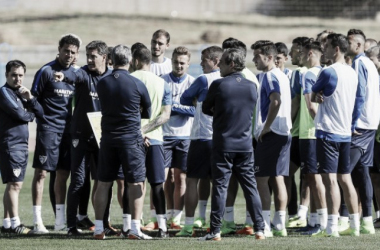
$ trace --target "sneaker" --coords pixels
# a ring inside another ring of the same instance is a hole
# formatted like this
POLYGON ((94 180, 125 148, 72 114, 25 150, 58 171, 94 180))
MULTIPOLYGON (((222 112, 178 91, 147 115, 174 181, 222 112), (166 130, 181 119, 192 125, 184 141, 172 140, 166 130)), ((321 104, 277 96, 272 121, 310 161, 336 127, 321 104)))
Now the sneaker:
POLYGON ((12 233, 21 234, 32 234, 32 231, 28 228, 26 227, 22 224, 20 224, 20 225, 13 229, 10 228, 10 232, 12 233))
POLYGON ((380 228, 380 218, 378 218, 373 221, 374 227, 375 228, 380 228))
POLYGON ((340 236, 338 231, 334 231, 330 234, 327 234, 326 230, 318 230, 320 231, 311 235, 313 237, 340 237, 340 236))
POLYGON ((128 238, 130 232, 129 228, 127 231, 123 231, 123 228, 119 234, 120 237, 124 238, 128 238))
POLYGON ((194 221, 194 225, 193 223, 194 228, 201 228, 206 225, 205 219, 199 218, 198 218, 194 221))
POLYGON ((68 229, 67 234, 69 236, 81 236, 82 234, 80 229, 79 231, 77 227, 76 227, 72 227, 68 229))
POLYGON ((149 231, 155 230, 159 228, 158 226, 158 222, 157 222, 156 218, 151 218, 145 226, 141 228, 142 230, 149 231))
POLYGON ((177 237, 194 237, 195 235, 195 233, 193 229, 193 226, 189 225, 185 225, 179 232, 174 235, 177 237))
POLYGON ((266 239, 266 238, 263 232, 259 231, 260 232, 256 232, 255 235, 255 239, 258 240, 262 240, 266 239))
POLYGON ((287 236, 287 232, 286 228, 284 228, 281 230, 272 229, 273 235, 273 236, 280 237, 287 237, 288 235, 287 236))
POLYGON ((223 220, 223 221, 220 233, 221 233, 221 235, 235 234, 236 230, 236 227, 235 222, 231 221, 233 222, 228 222, 223 220))
POLYGON ((221 241, 221 234, 219 233, 215 234, 211 233, 206 234, 204 237, 201 237, 197 240, 202 241, 221 241))
POLYGON ((63 224, 59 225, 55 224, 54 227, 54 231, 66 231, 67 229, 66 224, 63 224))
POLYGON ((6 229, 3 225, 1 228, 1 233, 10 233, 11 231, 11 227, 7 228, 6 229))
POLYGON ((86 229, 91 230, 89 231, 94 231, 95 227, 94 223, 87 217, 83 218, 85 219, 80 220, 79 221, 77 217, 77 223, 76 221, 77 227, 77 228, 86 229))
POLYGON ((169 234, 166 230, 166 232, 159 228, 159 229, 156 236, 158 238, 169 238, 169 234))
POLYGON ((42 222, 40 223, 38 223, 34 224, 33 234, 48 234, 49 232, 43 224, 42 222))
POLYGON ((339 232, 340 235, 345 236, 360 236, 360 230, 358 229, 349 228, 343 231, 339 232))
POLYGON ((170 229, 179 230, 183 229, 182 228, 182 226, 181 225, 176 223, 173 221, 172 223, 171 221, 170 228, 170 229))
POLYGON ((321 225, 316 224, 318 225, 316 225, 313 227, 309 225, 305 228, 307 229, 303 231, 299 231, 302 229, 296 231, 296 232, 300 232, 302 236, 303 235, 309 235, 309 236, 313 234, 317 233, 321 231, 320 226, 321 225))
POLYGON ((128 237, 128 239, 137 240, 150 240, 153 238, 141 232, 140 234, 132 233, 134 232, 129 232, 128 237))
POLYGON ((118 235, 120 234, 119 230, 118 230, 114 228, 110 225, 109 225, 105 227, 104 228, 104 232, 106 236, 113 236, 118 235))
POLYGON ((273 237, 273 234, 271 230, 266 230, 268 229, 264 230, 264 235, 266 238, 270 238, 273 237))
POLYGON ((349 227, 350 229, 350 223, 348 221, 344 221, 340 220, 338 222, 338 232, 344 231, 348 229, 349 227))
POLYGON ((363 234, 375 234, 375 230, 374 225, 372 221, 362 221, 360 228, 360 233, 363 234))
POLYGON ((99 240, 104 240, 106 237, 104 232, 103 232, 99 234, 95 234, 94 232, 94 236, 93 234, 94 239, 99 240))
POLYGON ((254 233, 254 231, 251 225, 245 224, 243 228, 239 230, 236 231, 236 234, 241 235, 253 235, 254 233))
POLYGON ((286 227, 289 228, 293 228, 306 227, 307 225, 307 221, 306 219, 302 220, 299 216, 295 216, 288 220, 286 227))

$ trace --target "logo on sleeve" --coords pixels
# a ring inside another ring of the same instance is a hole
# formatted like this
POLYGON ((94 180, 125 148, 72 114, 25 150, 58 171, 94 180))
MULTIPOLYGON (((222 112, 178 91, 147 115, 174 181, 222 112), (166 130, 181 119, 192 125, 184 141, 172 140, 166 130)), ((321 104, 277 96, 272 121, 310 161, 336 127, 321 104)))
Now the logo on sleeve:
POLYGON ((19 177, 21 173, 21 168, 15 168, 17 169, 13 169, 13 172, 14 176, 19 177))
POLYGON ((40 155, 39 158, 40 163, 43 164, 47 161, 47 156, 40 155))
POLYGON ((76 148, 79 143, 79 139, 73 139, 72 142, 73 147, 76 148))

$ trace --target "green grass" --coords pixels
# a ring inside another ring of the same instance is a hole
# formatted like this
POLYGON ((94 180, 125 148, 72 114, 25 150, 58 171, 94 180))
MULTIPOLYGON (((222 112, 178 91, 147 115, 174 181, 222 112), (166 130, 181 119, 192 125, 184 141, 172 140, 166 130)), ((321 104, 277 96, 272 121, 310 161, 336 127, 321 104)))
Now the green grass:
MULTIPOLYGON (((54 223, 54 215, 50 203, 48 195, 48 178, 45 182, 45 190, 44 194, 42 215, 44 223, 51 232, 49 235, 39 235, 21 236, 0 234, 0 249, 91 249, 118 249, 122 248, 135 249, 246 249, 250 249, 254 248, 263 249, 378 249, 378 244, 379 240, 377 235, 363 235, 359 238, 355 237, 325 238, 313 238, 306 236, 302 236, 289 230, 289 237, 285 238, 273 238, 262 241, 256 241, 254 238, 234 236, 224 236, 221 242, 200 242, 193 238, 172 238, 160 240, 146 241, 133 241, 115 237, 109 237, 103 241, 97 241, 93 240, 91 232, 85 231, 83 237, 73 238, 68 238, 64 232, 56 233, 52 231, 54 223)), ((31 227, 33 219, 32 211, 31 188, 31 182, 33 174, 33 170, 29 163, 23 188, 20 197, 20 212, 21 221, 27 226, 31 227)), ((114 226, 118 228, 122 226, 121 210, 117 202, 115 186, 114 188, 114 195, 111 210, 111 221, 114 226)), ((240 225, 244 222, 245 216, 245 203, 240 190, 239 191, 235 211, 235 221, 240 225)), ((144 219, 148 220, 150 215, 149 210, 148 193, 145 200, 144 213, 144 219)), ((89 215, 92 220, 94 218, 94 214, 91 204, 89 210, 89 215)), ((205 229, 196 231, 198 236, 205 234, 205 229)), ((0 193, 3 194, 5 185, 0 185, 0 193)), ((3 212, 3 206, 0 206, 0 213, 3 212)), ((176 231, 169 231, 173 235, 176 231)), ((210 203, 207 210, 210 211, 210 203)), ((29 154, 31 159, 33 154, 29 154)), ((380 230, 377 230, 378 235, 380 230)))

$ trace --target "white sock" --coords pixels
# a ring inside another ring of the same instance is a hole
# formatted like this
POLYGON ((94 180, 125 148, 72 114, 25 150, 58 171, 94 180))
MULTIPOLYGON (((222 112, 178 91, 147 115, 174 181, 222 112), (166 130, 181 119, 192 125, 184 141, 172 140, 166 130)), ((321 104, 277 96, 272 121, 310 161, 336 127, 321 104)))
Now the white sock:
POLYGON ((87 217, 89 216, 87 215, 83 215, 77 214, 77 217, 79 221, 80 221, 86 218, 87 217))
POLYGON ((155 220, 156 216, 156 210, 155 209, 151 209, 151 218, 153 219, 154 218, 155 220))
POLYGON ((20 223, 20 219, 17 215, 17 217, 14 217, 10 219, 12 229, 14 229, 22 223, 20 223))
POLYGON ((11 227, 11 222, 10 218, 4 218, 3 221, 3 227, 7 229, 11 227))
POLYGON ((189 225, 193 226, 194 222, 194 217, 185 217, 185 225, 189 225))
POLYGON ((346 222, 348 223, 349 219, 349 217, 341 216, 339 217, 339 221, 346 222))
POLYGON ((359 230, 360 226, 360 218, 359 213, 355 213, 357 214, 351 214, 349 215, 350 219, 350 228, 353 229, 359 230))
POLYGON ((174 211, 172 209, 168 209, 166 212, 166 214, 167 220, 171 219, 173 217, 174 211))
POLYGON ((94 222, 95 225, 94 234, 99 234, 103 233, 104 229, 103 220, 95 220, 95 224, 94 222))
POLYGON ((133 220, 132 218, 131 223, 131 231, 136 234, 139 235, 141 235, 140 224, 140 220, 133 220))
POLYGON ((299 208, 297 214, 300 218, 300 220, 306 220, 308 211, 308 207, 303 205, 299 205, 299 208))
POLYGON ((158 214, 156 215, 158 226, 158 227, 164 231, 165 232, 167 232, 166 216, 165 214, 164 214, 158 214))
POLYGON ((250 214, 249 211, 246 211, 246 217, 245 224, 248 225, 252 226, 253 224, 253 222, 250 214))
POLYGON ((206 200, 199 200, 198 203, 198 207, 199 217, 205 220, 206 220, 206 213, 207 205, 208 201, 206 200))
POLYGON ((265 225, 265 230, 270 231, 271 231, 271 211, 269 210, 263 210, 262 213, 263 218, 265 225))
POLYGON ((367 216, 369 217, 365 217, 361 218, 363 219, 363 221, 369 222, 373 222, 373 217, 371 216, 367 216))
POLYGON ((65 212, 65 205, 63 204, 56 204, 56 215, 55 224, 57 225, 61 225, 66 223, 65 212))
POLYGON ((224 220, 228 222, 234 222, 234 208, 233 206, 231 207, 226 207, 225 209, 224 216, 224 220))
POLYGON ((181 220, 182 212, 181 210, 174 210, 173 219, 173 221, 174 223, 179 225, 181 220))
POLYGON ((309 215, 309 219, 308 224, 312 227, 313 227, 317 224, 319 224, 318 218, 318 214, 316 213, 310 213, 309 215))
POLYGON ((327 223, 326 232, 328 234, 333 234, 331 233, 338 230, 338 221, 339 215, 334 215, 330 214, 329 216, 328 214, 328 219, 327 223))
POLYGON ((42 210, 41 206, 40 206, 36 205, 38 206, 33 206, 33 216, 34 224, 38 223, 42 223, 41 210, 42 210))
POLYGON ((320 208, 322 209, 317 209, 318 217, 318 224, 320 225, 321 229, 322 230, 326 229, 327 223, 327 219, 328 215, 327 212, 327 208, 320 208))
POLYGON ((275 214, 273 221, 274 227, 275 225, 276 230, 281 230, 285 228, 286 211, 280 210, 278 211, 276 211, 275 214))
POLYGON ((126 232, 131 229, 131 214, 123 214, 123 231, 126 232))
POLYGON ((380 218, 380 210, 376 211, 376 217, 379 218, 380 218))

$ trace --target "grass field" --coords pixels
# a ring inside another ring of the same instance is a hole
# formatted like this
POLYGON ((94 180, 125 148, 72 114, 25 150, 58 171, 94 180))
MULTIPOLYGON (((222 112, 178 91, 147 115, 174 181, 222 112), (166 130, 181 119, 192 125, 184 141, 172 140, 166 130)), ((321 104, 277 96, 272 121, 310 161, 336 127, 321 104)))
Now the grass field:
MULTIPOLYGON (((302 236, 292 231, 288 231, 290 237, 284 238, 272 238, 262 241, 257 241, 253 238, 234 236, 224 236, 221 242, 200 242, 193 238, 180 238, 158 239, 150 241, 133 241, 124 239, 117 237, 109 237, 103 241, 97 241, 93 240, 91 231, 84 231, 83 237, 77 238, 68 238, 64 232, 53 232, 54 216, 50 203, 48 195, 48 181, 46 179, 42 214, 44 223, 51 233, 47 235, 37 235, 23 236, 0 234, 0 249, 93 249, 119 249, 123 248, 134 249, 250 249, 254 248, 265 249, 378 249, 380 229, 373 235, 363 235, 359 237, 321 238, 313 238, 306 236, 302 236)), ((21 221, 27 226, 31 227, 33 223, 31 193, 31 181, 33 174, 33 170, 29 164, 27 171, 25 182, 20 197, 20 212, 21 221)), ((239 190, 235 211, 235 221, 241 226, 245 218, 245 203, 241 191, 239 190)), ((122 228, 121 210, 118 205, 114 191, 114 196, 111 211, 111 221, 114 227, 118 228, 122 228)), ((144 219, 149 220, 149 209, 147 195, 144 210, 144 219)), ((89 212, 90 219, 94 219, 94 212, 90 205, 89 212)), ((205 229, 196 231, 198 236, 205 235, 205 229)), ((1 196, 4 191, 4 185, 0 185, 0 190, 1 196)), ((177 231, 170 231, 170 235, 174 235, 177 231)), ((3 206, 0 206, 0 213, 3 213, 3 206)), ((210 203, 207 210, 210 211, 210 203)), ((150 235, 154 236, 155 232, 150 235)))

